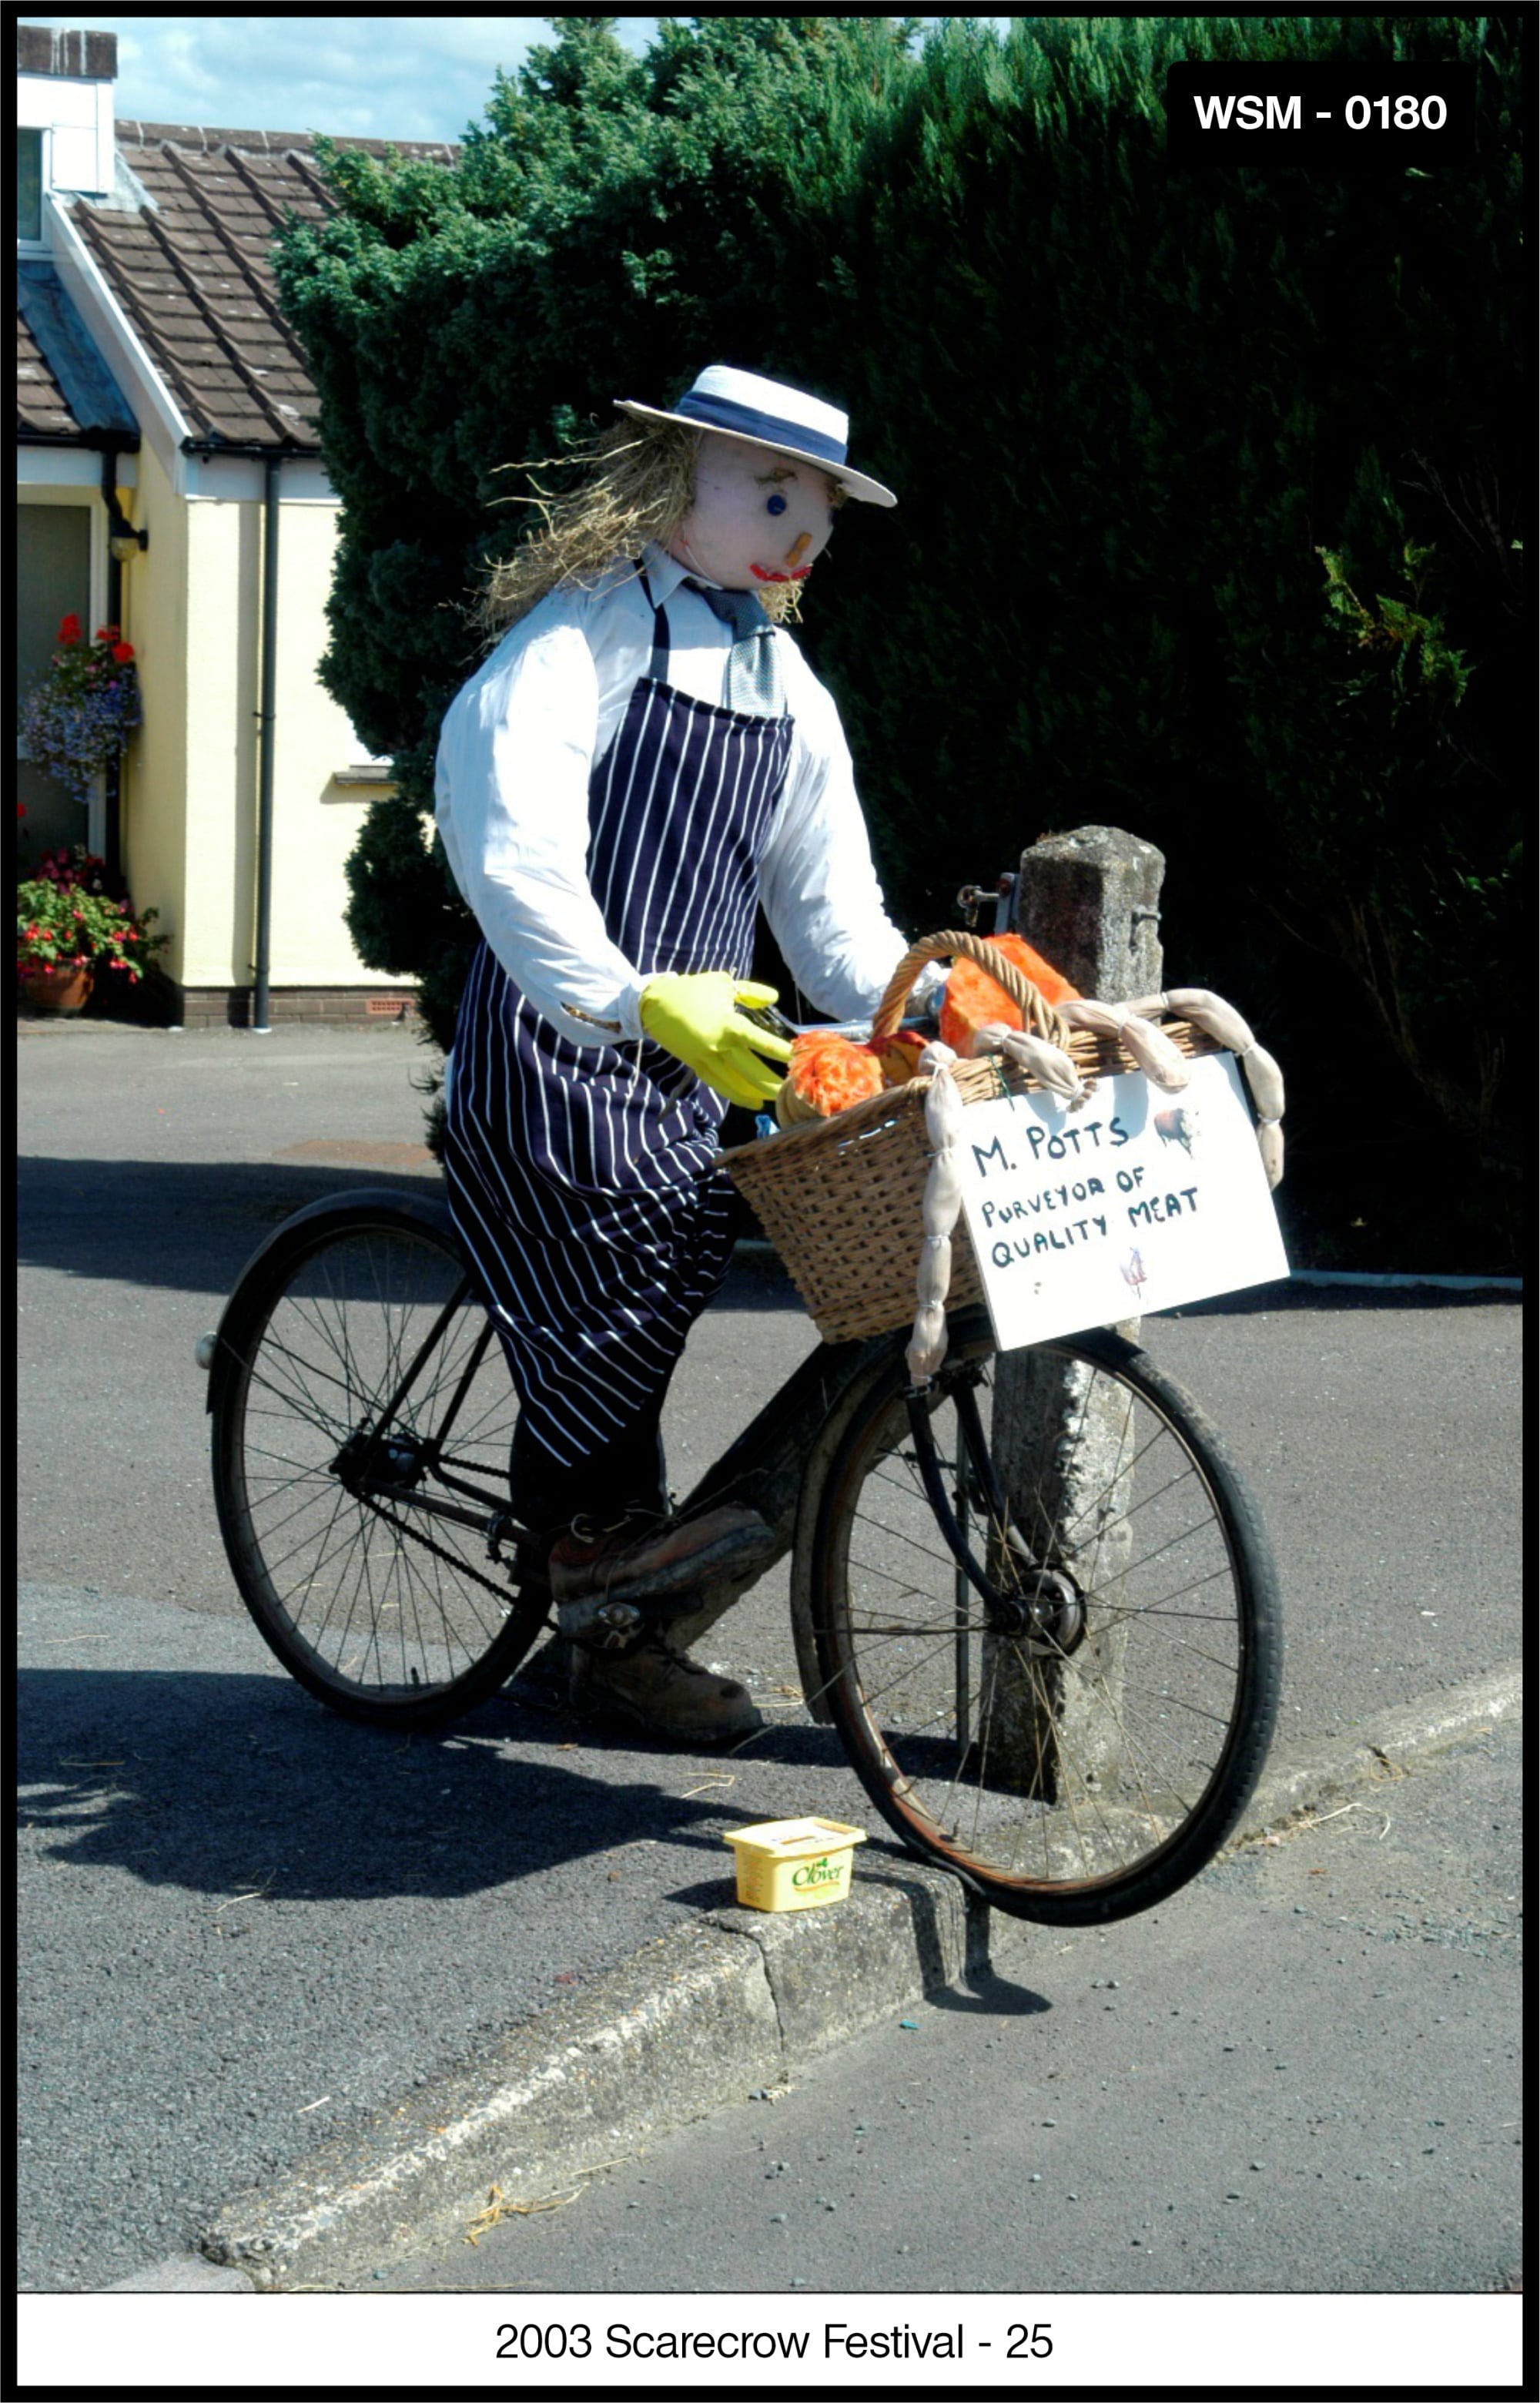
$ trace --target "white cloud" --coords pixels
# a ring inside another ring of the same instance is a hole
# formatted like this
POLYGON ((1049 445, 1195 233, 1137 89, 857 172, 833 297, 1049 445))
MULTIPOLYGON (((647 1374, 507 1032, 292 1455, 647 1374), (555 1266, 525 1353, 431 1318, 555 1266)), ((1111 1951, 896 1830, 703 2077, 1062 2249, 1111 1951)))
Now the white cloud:
MULTIPOLYGON (((390 139, 455 141, 482 116, 498 67, 512 72, 534 46, 553 38, 548 19, 517 13, 468 17, 374 14, 331 17, 98 15, 62 11, 20 21, 115 33, 119 40, 115 111, 121 118, 252 130, 350 133, 390 139)), ((617 30, 629 48, 644 49, 657 27, 655 19, 622 18, 617 30)))
MULTIPOLYGON (((465 16, 377 13, 344 16, 179 16, 82 14, 62 9, 46 16, 28 14, 19 22, 115 33, 119 42, 115 114, 142 121, 272 132, 349 133, 383 139, 454 142, 482 118, 497 69, 515 70, 532 48, 555 38, 549 20, 519 12, 465 16)), ((619 40, 639 54, 654 40, 657 18, 623 15, 616 21, 619 40)), ((1004 28, 1007 18, 983 21, 1004 28)))

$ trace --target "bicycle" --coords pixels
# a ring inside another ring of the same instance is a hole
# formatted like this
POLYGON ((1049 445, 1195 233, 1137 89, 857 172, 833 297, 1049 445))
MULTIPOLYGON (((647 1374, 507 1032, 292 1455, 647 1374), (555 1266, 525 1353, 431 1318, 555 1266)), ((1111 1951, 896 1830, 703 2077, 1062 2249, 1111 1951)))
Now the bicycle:
MULTIPOLYGON (((952 1313, 947 1361, 928 1390, 910 1391, 901 1333, 815 1349, 686 1498, 687 1511, 729 1498, 760 1509, 792 1556, 793 1628, 804 1699, 815 1722, 834 1725, 869 1799, 904 1843, 1010 1914, 1058 1924, 1101 1924, 1160 1903, 1211 1860, 1233 1829, 1262 1767, 1276 1712, 1282 1652, 1276 1576, 1256 1505, 1200 1409, 1133 1344, 1106 1329, 998 1354, 982 1309, 952 1313)), ((382 1188, 312 1202, 273 1231, 243 1271, 205 1359, 218 1518, 240 1592, 271 1651, 313 1695, 352 1718, 412 1729, 445 1724, 497 1692, 522 1661, 550 1616, 543 1563, 507 1506, 508 1449, 517 1406, 504 1355, 438 1197, 382 1188)), ((715 1589, 697 1629, 737 1598, 715 1589)))

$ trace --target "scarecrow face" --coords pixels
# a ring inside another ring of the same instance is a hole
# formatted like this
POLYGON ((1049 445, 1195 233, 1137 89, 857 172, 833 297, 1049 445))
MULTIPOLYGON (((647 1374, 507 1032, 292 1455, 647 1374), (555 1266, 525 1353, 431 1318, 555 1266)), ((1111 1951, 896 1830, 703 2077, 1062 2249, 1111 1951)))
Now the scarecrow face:
POLYGON ((828 471, 728 436, 712 432, 702 436, 697 459, 694 501, 670 545, 671 554, 702 576, 729 590, 748 590, 803 579, 828 540, 834 510, 842 495, 828 471))

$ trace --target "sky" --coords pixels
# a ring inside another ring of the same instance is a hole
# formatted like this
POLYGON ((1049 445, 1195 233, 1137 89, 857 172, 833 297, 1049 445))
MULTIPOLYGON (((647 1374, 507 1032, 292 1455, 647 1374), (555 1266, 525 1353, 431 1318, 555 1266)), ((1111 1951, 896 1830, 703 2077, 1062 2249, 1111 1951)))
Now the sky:
MULTIPOLYGON (((483 111, 498 67, 512 71, 534 45, 552 38, 548 20, 518 13, 417 16, 384 12, 335 16, 108 15, 62 10, 24 15, 20 22, 117 34, 118 44, 115 113, 118 118, 241 129, 365 135, 395 140, 457 141, 483 111)), ((620 36, 640 50, 650 40, 656 20, 628 17, 619 23, 620 36)))
MULTIPOLYGON (((552 39, 549 20, 518 13, 417 16, 382 12, 338 16, 100 15, 63 10, 22 16, 20 22, 117 34, 119 42, 115 113, 118 118, 235 129, 364 135, 385 139, 455 142, 481 117, 498 67, 513 71, 534 46, 552 39)), ((618 37, 639 52, 645 49, 657 26, 655 18, 620 16, 618 37)))

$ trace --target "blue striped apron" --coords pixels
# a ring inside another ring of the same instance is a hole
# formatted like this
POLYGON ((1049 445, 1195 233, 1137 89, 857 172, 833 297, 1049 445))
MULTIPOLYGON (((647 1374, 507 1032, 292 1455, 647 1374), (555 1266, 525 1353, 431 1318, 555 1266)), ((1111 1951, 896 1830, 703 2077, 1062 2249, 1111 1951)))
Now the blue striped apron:
MULTIPOLYGON (((652 1427, 692 1324, 722 1283, 735 1230, 731 1197, 721 1178, 703 1177, 728 1104, 659 1045, 576 1046, 547 1022, 482 942, 474 956, 458 1015, 444 1157, 451 1213, 506 1348, 521 1405, 520 1439, 566 1471, 624 1450, 637 1427, 652 1427)), ((793 721, 745 715, 697 700, 670 686, 668 620, 656 602, 650 670, 633 687, 620 729, 590 779, 588 876, 610 938, 642 975, 725 969, 743 976, 751 965, 760 860, 786 780, 793 721)))

